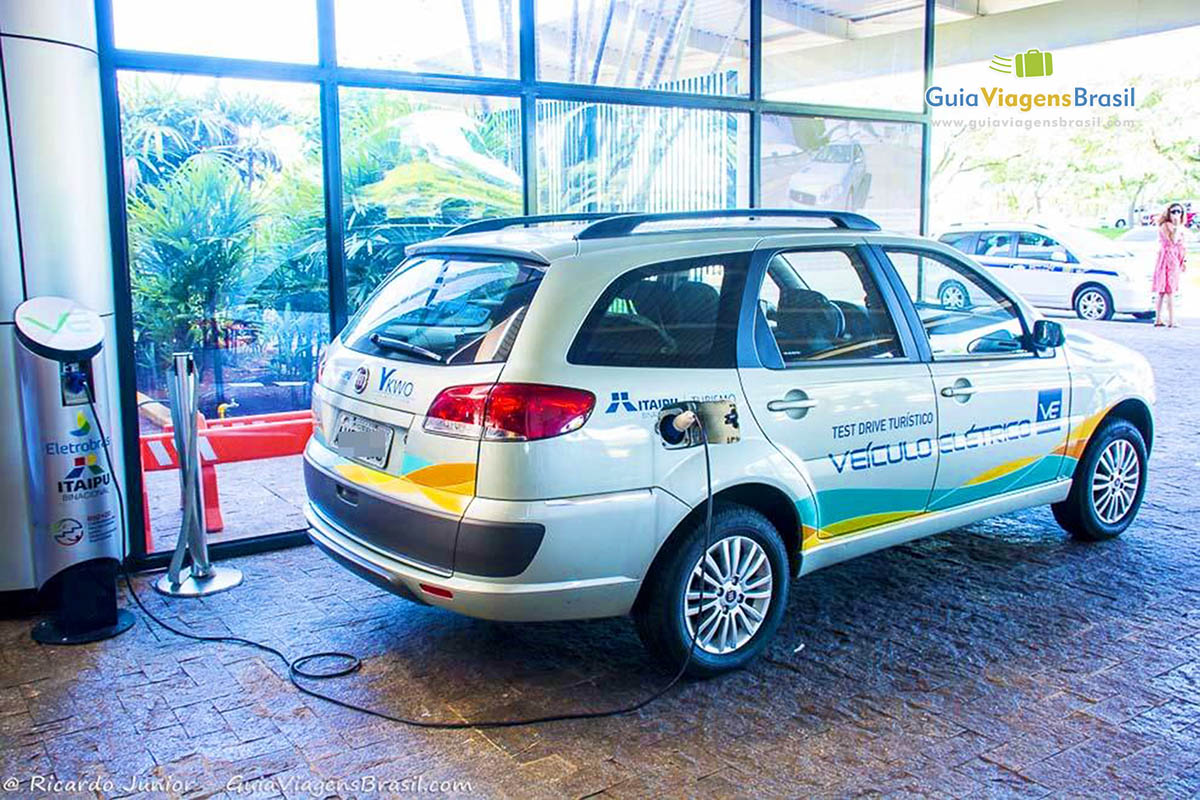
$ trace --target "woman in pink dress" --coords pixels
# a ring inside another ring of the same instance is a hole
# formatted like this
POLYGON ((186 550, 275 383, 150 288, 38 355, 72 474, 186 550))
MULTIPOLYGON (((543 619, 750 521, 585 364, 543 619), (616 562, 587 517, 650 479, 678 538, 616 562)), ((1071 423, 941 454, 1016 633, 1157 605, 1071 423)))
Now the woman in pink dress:
POLYGON ((1173 202, 1159 218, 1159 230, 1160 250, 1153 277, 1153 291, 1157 297, 1157 305, 1155 327, 1163 327, 1162 308, 1164 298, 1166 299, 1168 314, 1167 327, 1175 328, 1173 295, 1178 291, 1181 273, 1186 271, 1186 247, 1184 241, 1184 207, 1173 202))

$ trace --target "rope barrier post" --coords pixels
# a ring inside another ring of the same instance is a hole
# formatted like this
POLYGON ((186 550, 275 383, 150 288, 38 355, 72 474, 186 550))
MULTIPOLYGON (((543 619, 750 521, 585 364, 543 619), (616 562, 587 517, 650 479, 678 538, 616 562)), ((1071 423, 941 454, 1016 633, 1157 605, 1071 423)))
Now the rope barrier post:
POLYGON ((200 416, 197 405, 197 379, 193 357, 190 352, 174 353, 170 389, 174 443, 179 460, 182 506, 182 523, 174 552, 167 572, 155 585, 156 590, 165 595, 180 597, 198 597, 228 590, 242 583, 243 575, 239 569, 213 566, 208 555, 201 450, 199 440, 200 416), (190 557, 190 566, 184 567, 185 557, 190 557))

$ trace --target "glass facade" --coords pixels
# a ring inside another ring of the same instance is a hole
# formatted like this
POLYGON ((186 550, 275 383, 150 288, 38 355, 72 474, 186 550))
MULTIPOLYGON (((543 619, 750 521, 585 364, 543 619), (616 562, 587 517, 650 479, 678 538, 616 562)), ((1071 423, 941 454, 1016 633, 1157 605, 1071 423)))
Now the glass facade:
POLYGON ((348 309, 353 314, 379 282, 403 259, 405 245, 442 235, 470 220, 496 216, 510 216, 522 214, 521 124, 519 103, 512 98, 438 94, 377 89, 342 88, 340 110, 344 246, 348 309))
POLYGON ((545 213, 608 211, 676 211, 748 206, 748 115, 703 109, 649 107, 550 100, 537 103, 538 177, 538 210, 545 213))
POLYGON ((111 0, 114 20, 115 46, 124 49, 190 55, 314 64, 318 61, 316 4, 292 0, 157 0, 111 0), (287 35, 276 35, 267 32, 279 31, 281 20, 286 20, 287 35))
MULTIPOLYGON (((147 412, 139 418, 139 431, 150 436, 162 431, 162 418, 152 410, 166 401, 173 353, 192 351, 198 372, 199 408, 207 420, 262 418, 308 408, 319 347, 328 340, 329 322, 318 91, 315 85, 122 72, 119 77, 134 358, 138 396, 147 412)), ((237 501, 224 508, 224 531, 254 530, 259 535, 302 527, 295 494, 289 498, 248 476, 235 475, 237 501)), ((160 461, 150 458, 145 483, 150 535, 146 538, 156 546, 171 545, 179 524, 178 483, 175 473, 157 469, 160 461)))
POLYGON ((763 95, 770 100, 827 105, 919 111, 923 108, 925 3, 890 0, 829 0, 813 3, 798 3, 785 0, 763 0, 763 95))
POLYGON ((826 208, 864 213, 886 229, 915 233, 920 229, 922 125, 917 124, 764 114, 762 124, 762 200, 764 206, 794 208, 826 208))
POLYGON ((338 63, 345 66, 439 74, 517 78, 519 69, 517 0, 336 0, 335 8, 338 63))
POLYGON ((693 0, 657 4, 632 0, 581 3, 574 0, 536 0, 537 69, 539 80, 719 95, 749 95, 749 0, 719 0, 710 3, 693 0))
MULTIPOLYGON (((96 6, 110 153, 119 153, 122 175, 110 183, 114 208, 124 209, 127 271, 118 281, 118 330, 127 340, 122 371, 137 379, 138 406, 125 410, 127 427, 141 431, 143 455, 167 434, 166 384, 171 353, 190 349, 201 372, 201 410, 216 452, 212 465, 221 514, 213 542, 303 529, 299 452, 320 348, 403 259, 408 245, 443 234, 469 219, 518 214, 753 207, 830 208, 858 210, 894 230, 924 229, 930 120, 921 98, 932 42, 923 25, 934 3, 877 0, 465 0, 103 0, 96 6)), ((131 517, 149 522, 147 536, 133 536, 135 556, 169 549, 178 526, 177 472, 145 457, 131 475, 131 517)))

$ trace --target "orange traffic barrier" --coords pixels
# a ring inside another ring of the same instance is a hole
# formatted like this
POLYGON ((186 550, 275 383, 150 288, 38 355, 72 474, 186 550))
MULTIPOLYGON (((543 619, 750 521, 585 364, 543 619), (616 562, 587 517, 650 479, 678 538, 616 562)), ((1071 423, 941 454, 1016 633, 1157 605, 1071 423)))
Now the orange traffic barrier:
MULTIPOLYGON (((302 410, 227 418, 209 421, 201 415, 199 425, 199 445, 207 532, 215 532, 224 529, 215 466, 219 464, 295 455, 302 453, 313 430, 314 423, 310 410, 302 410)), ((142 473, 180 468, 178 454, 175 448, 172 426, 168 424, 161 433, 145 434, 140 437, 142 473)), ((148 510, 144 517, 148 551, 152 546, 148 510)), ((143 501, 149 500, 143 487, 143 501)))

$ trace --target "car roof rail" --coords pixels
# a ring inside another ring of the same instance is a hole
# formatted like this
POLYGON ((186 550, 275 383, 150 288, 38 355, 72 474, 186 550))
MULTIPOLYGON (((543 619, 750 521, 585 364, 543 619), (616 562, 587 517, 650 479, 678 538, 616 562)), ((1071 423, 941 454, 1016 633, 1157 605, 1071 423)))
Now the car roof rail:
POLYGON ((615 216, 613 212, 590 212, 586 213, 569 213, 489 218, 468 222, 451 230, 444 236, 455 236, 467 233, 476 233, 502 230, 513 227, 560 222, 592 222, 609 218, 615 216))
POLYGON ((575 235, 578 240, 607 238, 629 235, 638 227, 644 224, 663 221, 682 221, 698 219, 745 219, 768 218, 823 219, 831 221, 836 228, 864 231, 879 231, 880 226, 868 218, 856 213, 832 210, 756 208, 752 209, 719 209, 703 211, 691 211, 656 213, 639 213, 610 215, 587 226, 575 235))

